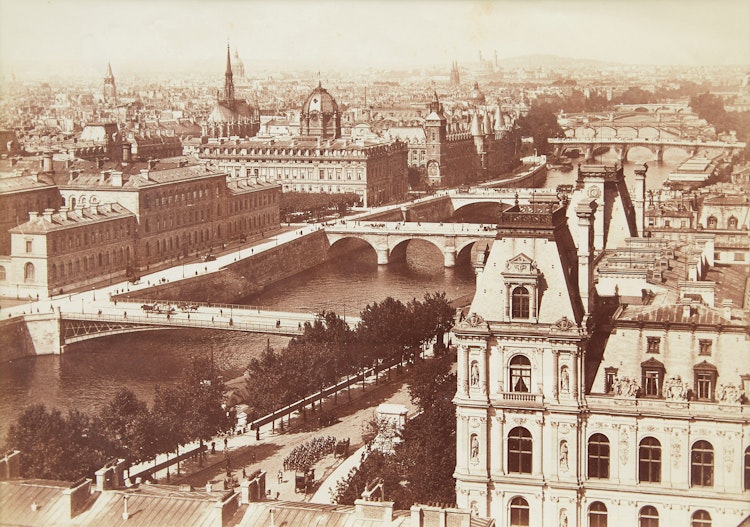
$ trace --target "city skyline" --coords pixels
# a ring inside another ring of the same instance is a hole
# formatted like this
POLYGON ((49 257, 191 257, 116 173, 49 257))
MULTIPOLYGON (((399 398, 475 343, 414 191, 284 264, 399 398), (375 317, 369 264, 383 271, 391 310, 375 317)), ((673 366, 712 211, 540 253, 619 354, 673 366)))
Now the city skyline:
POLYGON ((285 2, 196 1, 147 3, 137 0, 117 3, 82 0, 49 2, 0 0, 0 71, 3 75, 38 76, 101 76, 109 60, 119 76, 203 70, 209 75, 221 70, 226 41, 239 52, 249 72, 266 69, 273 65, 323 70, 426 67, 477 62, 481 50, 485 59, 494 61, 496 50, 499 61, 525 55, 539 54, 627 64, 680 65, 750 65, 750 42, 746 30, 750 25, 750 3, 736 0, 678 2, 667 0, 626 2, 618 0, 608 2, 502 1, 475 2, 371 1, 354 3, 289 1, 285 2))

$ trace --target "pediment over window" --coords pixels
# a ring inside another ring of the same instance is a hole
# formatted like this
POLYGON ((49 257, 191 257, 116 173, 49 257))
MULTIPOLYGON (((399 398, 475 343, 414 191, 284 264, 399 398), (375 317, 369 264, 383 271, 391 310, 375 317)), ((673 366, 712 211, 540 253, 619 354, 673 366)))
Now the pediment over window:
POLYGON ((655 358, 652 357, 646 361, 642 362, 641 365, 642 368, 657 368, 663 370, 665 369, 663 363, 655 359, 655 358))
POLYGON ((506 263, 506 269, 507 273, 502 274, 516 274, 535 275, 539 273, 537 266, 535 261, 523 253, 519 253, 519 254, 510 259, 506 263))

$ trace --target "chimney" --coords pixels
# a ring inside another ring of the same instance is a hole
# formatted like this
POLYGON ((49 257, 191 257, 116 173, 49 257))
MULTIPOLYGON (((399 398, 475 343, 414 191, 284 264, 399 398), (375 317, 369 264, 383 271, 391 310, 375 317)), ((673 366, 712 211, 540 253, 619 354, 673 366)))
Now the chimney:
POLYGON ((112 186, 115 187, 122 187, 123 185, 123 172, 121 171, 111 171, 110 176, 111 176, 110 181, 112 186))
POLYGON ((50 173, 54 171, 53 166, 53 156, 51 152, 44 152, 42 159, 42 171, 46 173, 50 173))
POLYGON ((46 222, 52 223, 52 216, 55 210, 51 208, 47 208, 46 210, 45 208, 42 214, 43 217, 46 222))
POLYGON ((29 211, 29 221, 33 221, 37 219, 39 215, 40 214, 36 211, 29 211))
POLYGON ((106 177, 109 175, 110 171, 102 171, 101 173, 100 171, 99 182, 101 184, 105 183, 106 177))
POLYGON ((31 175, 32 179, 35 183, 38 183, 39 181, 39 172, 37 171, 31 171, 31 175))
POLYGON ((104 164, 104 160, 101 158, 97 157, 96 160, 96 164, 98 169, 102 169, 104 164))
POLYGON ((131 162, 132 158, 132 147, 130 143, 126 141, 122 144, 122 162, 127 163, 131 162))
POLYGON ((722 313, 724 318, 731 321, 732 317, 733 300, 729 299, 723 299, 722 302, 722 313))
POLYGON ((635 197, 634 201, 637 235, 642 237, 644 236, 645 216, 645 211, 646 189, 645 182, 648 165, 644 163, 643 165, 634 168, 636 182, 635 191, 635 197))
POLYGON ((158 160, 153 159, 149 159, 148 162, 148 168, 149 170, 153 170, 155 168, 157 161, 158 160))
POLYGON ((149 169, 141 169, 140 172, 140 174, 144 179, 149 180, 149 177, 150 173, 149 169))
POLYGON ((578 217, 578 287, 583 306, 586 316, 590 315, 590 292, 593 285, 593 232, 594 214, 598 205, 593 199, 588 202, 581 201, 576 208, 576 214, 578 217))
POLYGON ((72 165, 72 160, 70 159, 66 159, 64 165, 66 169, 70 169, 72 165))

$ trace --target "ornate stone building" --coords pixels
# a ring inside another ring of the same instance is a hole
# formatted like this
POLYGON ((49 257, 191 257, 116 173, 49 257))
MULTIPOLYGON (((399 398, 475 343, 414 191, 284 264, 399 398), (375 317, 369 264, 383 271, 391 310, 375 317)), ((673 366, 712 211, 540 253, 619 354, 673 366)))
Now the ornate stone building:
MULTIPOLYGON (((750 321, 742 302, 743 293, 716 284, 736 280, 722 269, 711 269, 713 246, 708 235, 701 243, 627 238, 632 253, 629 264, 623 264, 612 229, 620 230, 613 221, 602 222, 601 249, 597 249, 598 199, 604 195, 613 211, 618 200, 631 210, 621 214, 625 224, 643 222, 643 189, 632 204, 627 196, 607 195, 606 173, 601 194, 589 193, 587 184, 574 193, 571 203, 516 205, 501 214, 495 243, 477 260, 477 290, 468 317, 454 329, 458 352, 456 488, 458 505, 494 519, 498 527, 523 526, 689 525, 694 527, 737 525, 750 515, 750 421, 745 390, 750 388, 750 369, 747 355, 750 321), (607 283, 597 267, 627 266, 626 278, 638 279, 643 296, 630 296, 607 283)), ((609 172, 596 168, 582 172, 589 175, 609 172)))
POLYGON ((212 140, 200 146, 198 155, 202 161, 238 177, 248 177, 278 183, 284 191, 340 193, 355 193, 365 206, 372 206, 404 197, 408 189, 406 144, 398 140, 381 141, 341 138, 341 123, 337 102, 320 84, 307 98, 302 108, 299 137, 279 139, 275 138, 257 138, 242 140, 212 140))

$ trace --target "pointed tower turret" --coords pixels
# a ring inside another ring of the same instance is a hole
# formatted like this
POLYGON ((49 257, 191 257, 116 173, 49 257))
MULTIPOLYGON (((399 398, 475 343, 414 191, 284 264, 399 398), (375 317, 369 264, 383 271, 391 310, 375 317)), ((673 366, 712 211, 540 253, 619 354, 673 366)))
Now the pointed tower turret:
POLYGON ((227 48, 227 58, 225 76, 224 99, 229 107, 233 109, 234 105, 235 95, 233 79, 233 75, 231 65, 230 47, 228 43, 227 48))
POLYGON ((498 102, 498 104, 495 111, 494 118, 494 129, 496 130, 500 130, 504 128, 504 122, 501 110, 500 104, 498 102))
POLYGON ((103 95, 105 102, 112 103, 116 101, 116 89, 115 80, 114 76, 112 72, 111 63, 108 61, 107 70, 104 78, 103 95))
POLYGON ((478 112, 472 114, 471 128, 471 132, 472 136, 479 136, 483 135, 482 129, 482 125, 480 121, 479 114, 478 112))
POLYGON ((484 134, 489 135, 493 134, 494 132, 490 115, 488 111, 484 111, 483 124, 483 130, 484 134))

